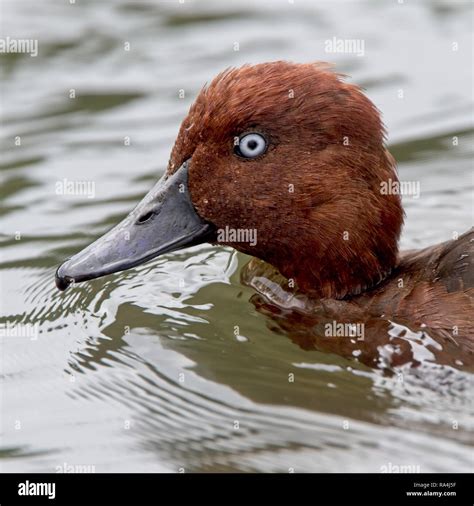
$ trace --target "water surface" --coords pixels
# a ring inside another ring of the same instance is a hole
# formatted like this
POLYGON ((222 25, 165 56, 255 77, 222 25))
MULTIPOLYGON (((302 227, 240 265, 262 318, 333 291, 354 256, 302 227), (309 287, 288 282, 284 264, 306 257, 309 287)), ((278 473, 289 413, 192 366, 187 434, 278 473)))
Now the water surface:
MULTIPOLYGON (((166 256, 127 272, 82 284, 61 294, 54 287, 54 270, 60 262, 92 241, 123 217, 163 172, 180 123, 201 86, 227 66, 281 59, 297 61, 329 60, 363 87, 382 112, 389 134, 389 146, 398 163, 401 179, 420 182, 421 198, 405 198, 406 219, 401 248, 416 248, 447 240, 472 224, 472 5, 468 2, 186 2, 69 2, 2 1, 2 36, 39 39, 39 56, 1 54, 1 242, 2 322, 34 326, 37 335, 1 337, 1 421, 0 462, 1 470, 55 472, 77 466, 96 471, 260 471, 379 472, 391 466, 409 465, 420 471, 472 471, 473 411, 471 374, 432 363, 429 356, 419 356, 422 364, 417 370, 391 374, 336 355, 304 350, 276 331, 250 301, 254 291, 240 283, 240 271, 249 258, 226 248, 206 245, 166 256), (365 40, 364 54, 327 54, 324 42, 334 37, 365 40), (58 181, 94 181, 94 197, 57 194, 58 181)), ((407 334, 415 351, 423 336, 407 334)))

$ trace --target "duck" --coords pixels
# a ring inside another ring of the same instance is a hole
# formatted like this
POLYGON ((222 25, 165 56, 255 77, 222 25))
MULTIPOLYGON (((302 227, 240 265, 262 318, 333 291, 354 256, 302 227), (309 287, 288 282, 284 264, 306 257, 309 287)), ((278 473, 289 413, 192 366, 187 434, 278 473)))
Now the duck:
POLYGON ((458 367, 474 367, 474 229, 447 241, 424 249, 400 252, 398 246, 404 217, 395 160, 387 149, 385 128, 379 111, 358 85, 350 83, 329 64, 276 61, 225 69, 200 91, 180 127, 165 174, 121 223, 58 267, 55 278, 57 288, 64 291, 69 285, 129 269, 159 256, 202 243, 229 246, 254 258, 241 270, 241 282, 256 291, 251 300, 255 307, 269 318, 271 328, 283 332, 305 349, 317 349, 359 359, 372 367, 381 362, 380 348, 391 348, 389 364, 419 363, 412 341, 421 340, 434 361, 458 367))

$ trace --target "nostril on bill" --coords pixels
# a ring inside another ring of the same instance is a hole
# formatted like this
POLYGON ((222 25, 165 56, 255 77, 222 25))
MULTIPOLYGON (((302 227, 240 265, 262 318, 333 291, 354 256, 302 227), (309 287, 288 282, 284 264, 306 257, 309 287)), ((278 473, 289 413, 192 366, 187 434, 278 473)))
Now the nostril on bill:
POLYGON ((138 218, 136 223, 139 224, 145 223, 146 222, 150 220, 155 213, 153 212, 155 211, 149 211, 138 218))

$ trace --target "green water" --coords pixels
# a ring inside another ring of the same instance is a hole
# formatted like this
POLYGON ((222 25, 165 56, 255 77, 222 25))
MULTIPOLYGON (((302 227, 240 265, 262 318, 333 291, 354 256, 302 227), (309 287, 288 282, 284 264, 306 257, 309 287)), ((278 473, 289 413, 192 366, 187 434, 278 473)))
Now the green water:
POLYGON ((33 336, 1 336, 1 405, 0 468, 4 471, 54 472, 75 465, 95 471, 266 471, 379 472, 389 465, 410 465, 421 471, 472 471, 473 411, 471 374, 436 365, 425 355, 416 373, 405 373, 403 383, 384 372, 336 355, 304 350, 273 328, 271 322, 249 302, 254 290, 241 285, 239 271, 249 259, 224 247, 202 246, 167 256, 130 271, 82 284, 61 294, 53 286, 56 265, 95 239, 125 215, 164 171, 179 124, 202 85, 227 66, 281 59, 297 61, 327 60, 364 87, 383 115, 389 134, 389 146, 398 163, 401 179, 420 182, 420 199, 405 198, 406 219, 401 248, 416 248, 446 240, 472 226, 472 156, 473 124, 472 7, 469 2, 286 2, 169 2, 1 1, 1 37, 38 39, 39 55, 1 54, 1 255, 0 262, 2 321, 37 329, 33 336), (365 40, 364 55, 325 53, 325 41, 334 37, 365 40), (65 180, 94 182, 93 195, 57 195, 56 184, 65 180))

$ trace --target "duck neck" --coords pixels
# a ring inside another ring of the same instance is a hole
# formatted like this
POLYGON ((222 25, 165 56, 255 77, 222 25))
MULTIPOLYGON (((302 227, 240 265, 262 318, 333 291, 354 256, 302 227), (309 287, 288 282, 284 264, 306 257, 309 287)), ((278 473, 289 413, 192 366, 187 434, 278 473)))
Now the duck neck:
POLYGON ((375 288, 385 281, 390 275, 396 264, 395 262, 386 265, 370 266, 370 270, 366 270, 360 263, 345 270, 338 264, 331 268, 327 268, 320 272, 313 271, 307 274, 300 274, 295 278, 296 284, 300 290, 312 297, 328 299, 349 299, 363 294, 375 288))
POLYGON ((315 247, 293 253, 289 251, 284 255, 279 254, 276 258, 262 258, 274 266, 289 280, 289 286, 293 286, 312 298, 325 299, 346 299, 360 295, 375 288, 388 278, 398 262, 397 237, 385 238, 374 245, 367 244, 365 248, 353 248, 349 244, 341 243, 322 252, 315 247))

